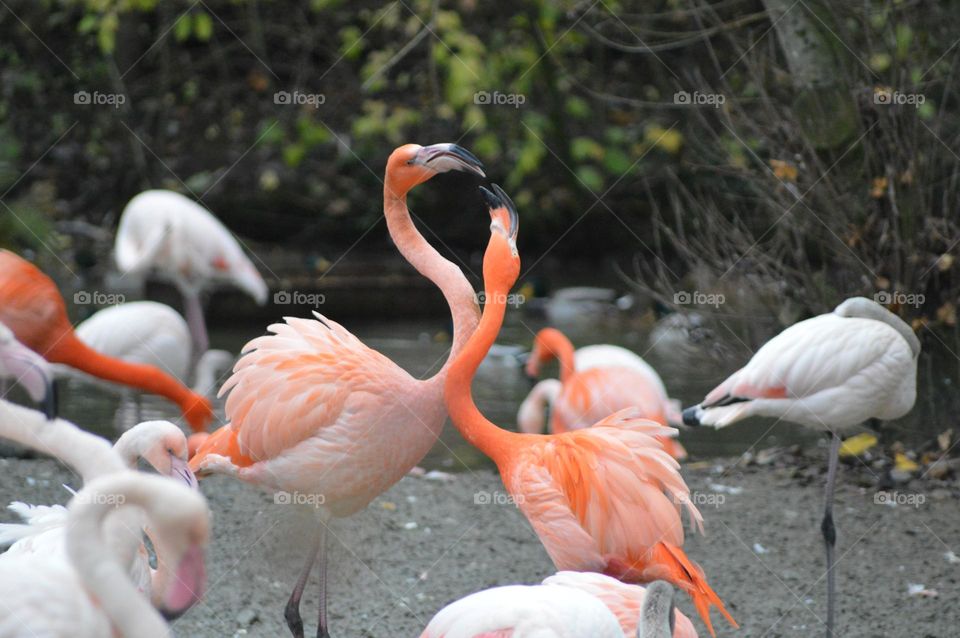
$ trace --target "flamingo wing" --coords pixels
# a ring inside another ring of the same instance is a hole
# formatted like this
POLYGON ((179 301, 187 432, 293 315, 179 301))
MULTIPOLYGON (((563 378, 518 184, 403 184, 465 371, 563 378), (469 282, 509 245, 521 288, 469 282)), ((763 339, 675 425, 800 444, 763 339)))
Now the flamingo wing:
POLYGON ((367 346, 339 324, 315 312, 316 320, 286 318, 286 322, 269 326, 271 334, 255 339, 248 344, 232 375, 221 388, 220 396, 229 392, 225 408, 241 452, 255 461, 271 459, 311 437, 320 435, 347 444, 354 436, 349 430, 350 416, 381 405, 381 395, 402 392, 405 385, 417 383, 412 377, 389 359, 367 346))

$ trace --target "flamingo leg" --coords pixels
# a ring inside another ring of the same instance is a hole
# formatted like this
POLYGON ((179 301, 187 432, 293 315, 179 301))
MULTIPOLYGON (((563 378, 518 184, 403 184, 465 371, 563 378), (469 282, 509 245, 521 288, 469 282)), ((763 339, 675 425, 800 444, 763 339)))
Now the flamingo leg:
POLYGON ((194 344, 194 350, 191 362, 193 366, 201 355, 206 352, 209 346, 209 340, 204 318, 203 307, 199 293, 195 291, 189 291, 183 290, 183 294, 185 314, 194 344))
POLYGON ((319 576, 320 580, 319 599, 319 613, 317 638, 331 638, 328 631, 327 608, 327 594, 326 579, 327 573, 326 528, 326 522, 321 520, 319 531, 319 576))
POLYGON ((829 455, 824 514, 821 525, 821 529, 824 539, 826 553, 827 575, 827 619, 826 638, 833 638, 835 607, 835 575, 834 570, 836 531, 832 514, 835 484, 841 438, 834 432, 832 437, 829 455))
POLYGON ((303 623, 299 608, 304 589, 321 547, 324 543, 324 534, 321 530, 316 536, 308 554, 307 560, 288 601, 284 613, 285 620, 294 638, 304 638, 303 623))

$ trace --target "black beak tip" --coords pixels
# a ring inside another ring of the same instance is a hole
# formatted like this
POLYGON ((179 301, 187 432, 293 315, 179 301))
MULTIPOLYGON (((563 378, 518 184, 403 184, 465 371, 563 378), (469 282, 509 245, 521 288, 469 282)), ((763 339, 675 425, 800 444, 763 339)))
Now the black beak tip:
POLYGON ((493 210, 501 207, 502 203, 499 197, 491 191, 483 186, 480 186, 479 189, 484 200, 489 209, 493 210))
POLYGON ((698 405, 690 407, 683 410, 682 415, 682 420, 684 425, 695 427, 700 425, 698 414, 701 406, 698 405))
POLYGON ((49 382, 46 391, 43 401, 43 411, 48 421, 52 421, 56 419, 58 410, 57 387, 55 382, 49 382))
POLYGON ((481 161, 473 154, 465 148, 456 144, 452 144, 450 148, 451 152, 459 157, 466 162, 482 172, 484 167, 481 161))

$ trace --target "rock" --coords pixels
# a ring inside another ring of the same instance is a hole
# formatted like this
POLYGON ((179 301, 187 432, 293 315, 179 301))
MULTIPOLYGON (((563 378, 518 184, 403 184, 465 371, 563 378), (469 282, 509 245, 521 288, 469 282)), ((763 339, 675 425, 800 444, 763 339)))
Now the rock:
POLYGON ((259 619, 258 613, 254 610, 249 608, 245 608, 238 613, 236 617, 236 622, 243 627, 246 627, 251 625, 259 619))
POLYGON ((939 459, 930 465, 926 471, 926 475, 937 480, 943 480, 949 477, 952 472, 950 465, 946 461, 939 459))

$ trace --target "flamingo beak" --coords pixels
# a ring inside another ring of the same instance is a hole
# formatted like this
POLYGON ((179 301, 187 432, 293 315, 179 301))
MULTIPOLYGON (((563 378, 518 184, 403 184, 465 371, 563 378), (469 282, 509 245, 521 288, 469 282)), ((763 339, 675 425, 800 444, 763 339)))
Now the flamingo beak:
POLYGON ((160 608, 161 614, 168 620, 176 619, 201 599, 206 587, 206 574, 203 548, 195 544, 184 553, 177 567, 172 583, 164 595, 163 602, 160 608))
POLYGON ((170 454, 170 477, 176 479, 180 479, 190 488, 195 490, 198 489, 198 480, 190 468, 187 462, 175 455, 170 454))
POLYGON ((700 418, 703 411, 700 405, 696 405, 684 409, 682 413, 682 420, 684 425, 693 427, 701 425, 700 418))
POLYGON ((423 147, 418 152, 413 162, 427 167, 439 173, 454 170, 473 173, 485 178, 482 164, 479 159, 466 149, 456 144, 448 143, 443 143, 423 147))

